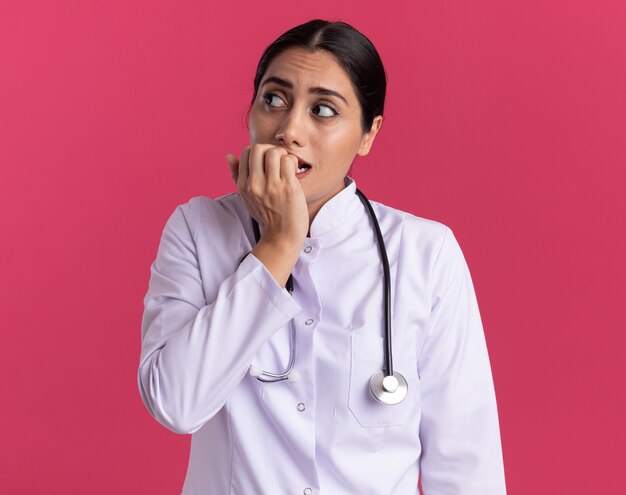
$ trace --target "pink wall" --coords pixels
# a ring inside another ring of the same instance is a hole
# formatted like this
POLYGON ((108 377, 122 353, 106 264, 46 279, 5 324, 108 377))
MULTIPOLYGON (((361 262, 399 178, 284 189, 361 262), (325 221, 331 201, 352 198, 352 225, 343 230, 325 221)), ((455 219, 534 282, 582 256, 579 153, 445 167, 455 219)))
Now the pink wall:
POLYGON ((373 199, 448 224, 460 240, 473 275, 491 355, 499 403, 509 494, 616 494, 624 459, 625 349, 626 212, 624 193, 626 178, 626 4, 621 0, 590 2, 551 0, 405 1, 367 7, 360 1, 317 1, 315 6, 259 2, 243 7, 236 2, 152 0, 58 1, 19 0, 0 4, 0 322, 0 492, 26 494, 179 494, 186 468, 189 437, 172 434, 152 420, 140 401, 136 385, 142 303, 162 227, 174 207, 196 195, 218 196, 233 190, 224 156, 247 144, 244 122, 256 62, 264 46, 287 27, 314 17, 346 20, 367 33, 378 47, 390 76, 386 121, 372 154, 355 168, 358 185, 373 199))

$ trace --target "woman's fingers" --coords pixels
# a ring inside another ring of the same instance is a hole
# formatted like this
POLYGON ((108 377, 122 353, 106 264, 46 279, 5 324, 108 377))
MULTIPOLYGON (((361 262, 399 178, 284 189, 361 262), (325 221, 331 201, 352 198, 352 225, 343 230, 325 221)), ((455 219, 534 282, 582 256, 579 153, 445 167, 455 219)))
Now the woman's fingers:
POLYGON ((227 154, 225 158, 229 166, 231 177, 237 186, 239 171, 239 159, 235 155, 231 154, 227 154))
POLYGON ((264 196, 267 180, 265 172, 265 153, 269 151, 270 145, 264 145, 256 144, 249 148, 248 169, 248 177, 245 186, 246 192, 260 199, 264 196))
POLYGON ((244 189, 248 181, 249 171, 249 164, 250 146, 246 146, 242 151, 239 161, 238 165, 238 169, 237 186, 240 192, 244 189))
POLYGON ((296 180, 296 175, 298 167, 298 159, 295 155, 287 154, 281 157, 280 166, 280 177, 284 180, 291 182, 292 179, 296 180))
POLYGON ((250 214, 265 226, 267 234, 275 239, 302 239, 308 228, 308 212, 305 198, 297 177, 298 158, 283 148, 268 144, 255 144, 244 149, 238 162, 231 154, 227 156, 232 175, 237 177, 237 185, 240 195, 250 214))
POLYGON ((285 149, 270 145, 262 144, 258 144, 251 146, 247 146, 242 152, 239 161, 234 155, 230 154, 225 157, 231 170, 231 175, 238 186, 240 190, 244 188, 250 189, 251 181, 255 181, 254 190, 258 193, 262 193, 266 185, 268 180, 278 180, 288 178, 294 178, 296 174, 298 165, 297 157, 288 153, 285 149))
POLYGON ((280 148, 270 148, 265 152, 264 161, 264 168, 267 179, 272 182, 279 181, 281 177, 281 162, 285 155, 287 155, 286 151, 280 148))

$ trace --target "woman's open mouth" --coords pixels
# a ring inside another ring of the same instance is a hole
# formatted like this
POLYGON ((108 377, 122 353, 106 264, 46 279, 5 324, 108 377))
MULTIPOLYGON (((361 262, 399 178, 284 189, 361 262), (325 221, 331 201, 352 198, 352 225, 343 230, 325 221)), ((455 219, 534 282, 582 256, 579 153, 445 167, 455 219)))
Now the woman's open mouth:
POLYGON ((299 179, 303 177, 312 169, 311 165, 305 162, 298 157, 298 168, 296 172, 296 175, 299 179))

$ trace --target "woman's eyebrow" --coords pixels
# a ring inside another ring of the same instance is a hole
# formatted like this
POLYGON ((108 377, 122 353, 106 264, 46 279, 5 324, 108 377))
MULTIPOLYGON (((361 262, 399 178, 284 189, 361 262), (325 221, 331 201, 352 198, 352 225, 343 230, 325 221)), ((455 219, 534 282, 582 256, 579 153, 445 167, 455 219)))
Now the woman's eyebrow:
POLYGON ((309 93, 312 93, 322 95, 326 95, 335 96, 339 98, 344 101, 347 106, 349 106, 348 102, 345 97, 336 91, 327 88, 319 87, 314 87, 309 89, 309 93))
POLYGON ((261 85, 262 86, 269 83, 275 83, 284 87, 291 89, 293 89, 293 83, 287 80, 275 76, 271 76, 266 79, 265 79, 261 85))
MULTIPOLYGON (((345 102, 345 104, 349 106, 347 99, 342 95, 336 91, 327 88, 321 87, 313 87, 309 89, 309 93, 328 96, 335 96, 339 98, 345 102)), ((271 76, 265 79, 261 85, 262 86, 269 83, 274 83, 289 89, 293 89, 294 85, 289 81, 279 77, 275 76, 271 76)))

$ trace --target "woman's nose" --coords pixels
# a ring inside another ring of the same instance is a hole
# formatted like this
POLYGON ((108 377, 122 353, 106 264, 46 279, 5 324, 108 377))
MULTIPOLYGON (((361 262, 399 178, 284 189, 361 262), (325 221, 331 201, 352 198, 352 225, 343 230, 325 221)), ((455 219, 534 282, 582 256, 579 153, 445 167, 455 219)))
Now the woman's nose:
POLYGON ((288 146, 293 145, 303 147, 306 143, 306 138, 305 121, 303 113, 295 109, 292 109, 285 114, 275 135, 276 140, 279 144, 288 146))

